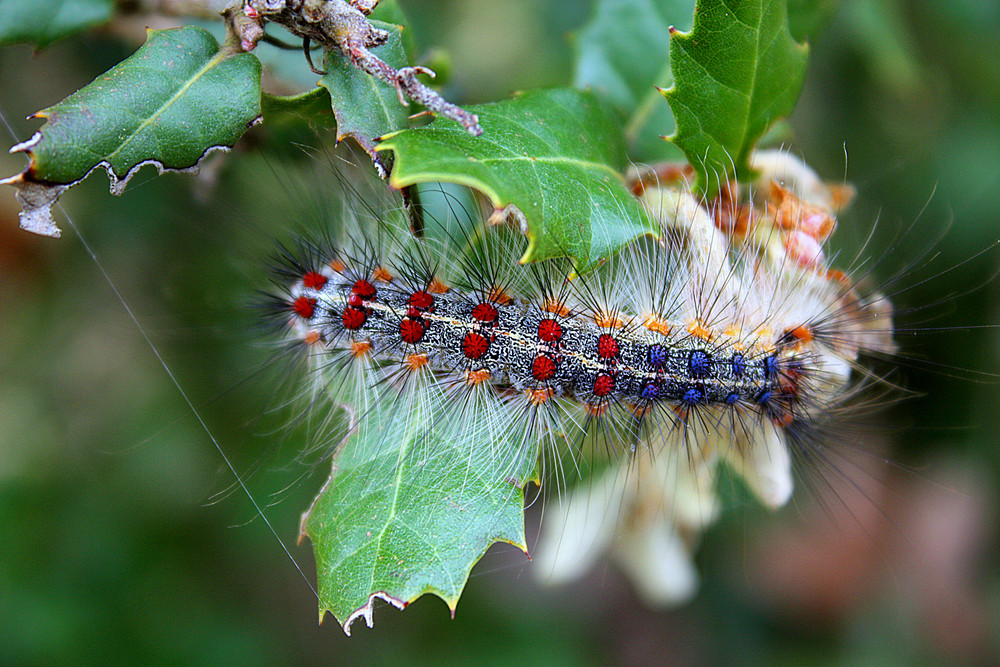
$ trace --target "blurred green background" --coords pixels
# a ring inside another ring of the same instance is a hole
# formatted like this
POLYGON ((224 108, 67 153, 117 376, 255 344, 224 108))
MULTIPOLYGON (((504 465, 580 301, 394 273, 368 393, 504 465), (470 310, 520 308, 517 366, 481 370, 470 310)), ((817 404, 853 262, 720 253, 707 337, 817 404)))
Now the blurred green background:
MULTIPOLYGON (((707 534, 697 558, 703 577, 702 593, 687 607, 660 612, 643 609, 615 568, 603 565, 580 583, 559 589, 540 588, 521 554, 496 547, 475 569, 453 621, 437 598, 423 597, 404 612, 380 607, 373 631, 358 625, 349 640, 331 619, 317 628, 314 596, 240 491, 211 442, 72 230, 57 242, 18 231, 12 190, 0 191, 0 611, 0 664, 136 662, 187 664, 423 661, 525 664, 989 662, 1000 655, 997 488, 1000 421, 997 340, 1000 193, 1000 4, 975 0, 843 0, 814 44, 805 90, 793 118, 790 146, 830 181, 850 181, 860 193, 835 238, 852 258, 878 220, 866 255, 882 280, 905 274, 893 287, 905 359, 890 377, 913 394, 867 430, 860 447, 874 451, 826 471, 825 503, 804 494, 774 516, 747 505, 731 512, 707 534)), ((300 434, 281 425, 289 415, 275 412, 275 379, 247 302, 267 284, 263 265, 275 238, 287 239, 310 183, 295 179, 303 160, 284 154, 262 159, 258 147, 290 137, 262 126, 206 179, 141 172, 120 199, 108 195, 105 175, 96 174, 62 198, 67 210, 238 470, 253 472, 247 483, 311 580, 311 550, 294 546, 299 517, 327 473, 296 462, 300 434)), ((472 103, 505 97, 516 89, 568 82, 573 64, 569 35, 586 20, 590 3, 552 0, 403 0, 420 50, 440 45, 452 54, 448 98, 472 103)), ((25 46, 0 47, 0 106, 22 141, 39 125, 23 116, 54 103, 131 53, 151 18, 140 16, 59 43, 38 55, 25 46)), ((23 157, 2 155, 0 175, 21 170, 23 157)))

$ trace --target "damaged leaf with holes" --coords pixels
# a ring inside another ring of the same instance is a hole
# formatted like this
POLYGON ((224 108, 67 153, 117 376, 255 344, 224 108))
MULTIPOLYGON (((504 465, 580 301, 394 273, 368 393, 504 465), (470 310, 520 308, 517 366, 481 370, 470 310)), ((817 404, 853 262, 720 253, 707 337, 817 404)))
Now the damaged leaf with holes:
POLYGON ((302 530, 314 544, 319 586, 320 620, 330 611, 349 635, 354 622, 363 617, 370 628, 373 622, 373 607, 377 599, 402 608, 426 593, 439 596, 453 612, 472 568, 494 542, 511 543, 527 553, 524 523, 524 491, 529 481, 537 480, 538 450, 525 446, 511 426, 473 414, 494 409, 485 384, 468 404, 467 419, 444 418, 450 404, 443 385, 426 376, 423 390, 402 392, 396 401, 372 401, 356 411, 365 416, 349 434, 334 457, 332 474, 303 520, 302 530))
POLYGON ((25 172, 0 182, 15 186, 23 206, 21 227, 56 237, 59 231, 51 217, 51 208, 60 194, 100 166, 108 172, 112 193, 120 194, 133 174, 144 164, 151 164, 161 171, 194 169, 209 152, 230 148, 260 116, 260 62, 250 54, 231 54, 221 50, 212 35, 198 27, 149 31, 147 41, 136 53, 61 102, 33 115, 47 121, 33 137, 13 149, 26 154, 30 160, 25 172))

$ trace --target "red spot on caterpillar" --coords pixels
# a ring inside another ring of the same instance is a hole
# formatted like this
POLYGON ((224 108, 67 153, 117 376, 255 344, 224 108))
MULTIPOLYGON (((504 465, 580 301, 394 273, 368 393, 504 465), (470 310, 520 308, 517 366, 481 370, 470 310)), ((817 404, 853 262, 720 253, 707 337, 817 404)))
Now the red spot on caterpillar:
POLYGON ((434 302, 433 296, 426 291, 420 290, 411 294, 407 302, 411 306, 418 309, 426 310, 432 307, 434 302))
POLYGON ((357 330, 363 326, 367 318, 367 312, 363 309, 349 306, 343 310, 342 321, 345 328, 349 330, 357 330))
POLYGON ((462 343, 462 349, 463 353, 467 358, 477 360, 483 357, 489 348, 489 341, 483 336, 474 332, 469 332, 464 337, 462 343))
POLYGON ((351 292, 366 300, 372 299, 377 293, 376 288, 369 282, 365 280, 359 280, 355 282, 351 292))
POLYGON ((618 356, 619 350, 619 345, 615 338, 609 334, 601 334, 598 338, 598 356, 602 359, 610 359, 618 356))
POLYGON ((610 393, 615 388, 615 380, 613 376, 605 373, 600 373, 594 381, 593 392, 595 396, 603 397, 610 393))
POLYGON ((303 286, 309 289, 318 290, 325 286, 328 281, 327 277, 320 273, 311 271, 307 273, 303 276, 303 286))
POLYGON ((349 295, 347 301, 348 305, 355 307, 359 307, 363 305, 364 301, 361 296, 353 293, 349 295))
POLYGON ((400 335, 403 341, 411 345, 419 342, 423 337, 426 331, 426 326, 421 319, 406 318, 402 320, 399 327, 400 335))
POLYGON ((306 319, 312 318, 314 314, 317 303, 316 299, 303 296, 298 296, 291 305, 292 310, 299 316, 306 319))
POLYGON ((561 325, 555 319, 547 318, 540 321, 537 330, 538 336, 541 341, 550 343, 557 341, 562 337, 563 333, 561 325))
POLYGON ((543 382, 552 378, 555 374, 556 363, 553 359, 545 355, 539 355, 532 361, 531 372, 533 377, 537 380, 543 382))
POLYGON ((473 309, 471 313, 472 318, 484 323, 492 324, 498 320, 498 312, 495 306, 489 303, 483 302, 476 305, 473 309))

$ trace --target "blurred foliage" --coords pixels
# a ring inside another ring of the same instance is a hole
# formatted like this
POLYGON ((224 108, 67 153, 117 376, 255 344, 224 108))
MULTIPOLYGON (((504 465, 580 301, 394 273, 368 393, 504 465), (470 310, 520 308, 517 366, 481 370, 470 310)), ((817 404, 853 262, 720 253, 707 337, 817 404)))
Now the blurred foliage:
MULTIPOLYGON (((882 426, 843 435, 843 444, 877 452, 848 462, 833 457, 815 496, 800 492, 792 506, 774 517, 748 506, 710 530, 699 557, 705 589, 691 606, 658 614, 641 608, 616 571, 606 567, 573 587, 549 590, 533 584, 530 565, 513 548, 492 550, 474 571, 454 622, 437 599, 423 597, 403 614, 380 607, 375 629, 347 638, 332 624, 317 629, 314 596, 234 483, 218 454, 74 233, 54 242, 19 232, 12 195, 0 196, 0 524, 6 529, 0 564, 0 664, 143 662, 147 663, 466 662, 486 664, 727 663, 989 662, 996 658, 1000 601, 997 554, 998 400, 997 369, 997 311, 996 247, 1000 215, 1000 10, 994 2, 843 0, 813 44, 804 95, 791 119, 795 149, 827 178, 852 182, 859 192, 836 237, 846 266, 867 242, 856 276, 872 272, 872 283, 907 274, 887 287, 904 323, 898 337, 907 359, 888 377, 914 394, 877 417, 882 426)), ((232 461, 311 580, 310 548, 293 546, 300 514, 328 471, 296 462, 303 426, 289 429, 273 398, 282 370, 271 368, 248 303, 267 284, 261 259, 291 234, 290 222, 308 217, 315 171, 295 149, 260 157, 251 152, 216 164, 208 178, 138 175, 122 198, 111 198, 100 178, 92 178, 65 196, 64 205, 232 461)), ((572 50, 565 37, 585 23, 590 3, 549 0, 415 0, 404 3, 420 54, 437 45, 450 51, 453 70, 445 95, 466 104, 497 99, 517 90, 570 80, 572 50)), ((21 119, 85 84, 135 50, 143 34, 117 25, 58 43, 35 57, 25 45, 0 48, 0 106, 22 140, 38 125, 21 119)), ((294 138, 260 126, 244 141, 278 145, 294 138)), ((21 157, 2 155, 0 173, 22 169, 21 157)))

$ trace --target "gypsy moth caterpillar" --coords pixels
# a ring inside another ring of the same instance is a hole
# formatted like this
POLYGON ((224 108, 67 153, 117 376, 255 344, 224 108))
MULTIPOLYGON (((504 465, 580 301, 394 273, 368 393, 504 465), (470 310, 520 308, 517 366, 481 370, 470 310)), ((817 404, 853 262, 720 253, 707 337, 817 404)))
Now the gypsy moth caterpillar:
MULTIPOLYGON (((289 263, 278 274, 294 281, 270 308, 311 363, 318 402, 346 408, 349 417, 326 489, 352 487, 356 495, 340 494, 319 520, 311 509, 303 529, 327 551, 347 554, 365 550, 376 536, 335 518, 352 513, 352 504, 374 502, 373 521, 383 512, 380 484, 426 489, 451 476, 449 460, 464 473, 486 476, 485 496, 507 487, 523 488, 539 460, 554 464, 547 472, 561 489, 560 459, 605 479, 579 497, 558 499, 564 527, 541 546, 543 567, 559 578, 579 574, 614 532, 624 532, 624 559, 653 602, 664 602, 691 593, 692 586, 672 581, 680 567, 663 568, 664 559, 678 561, 676 522, 689 533, 714 518, 711 484, 720 461, 729 462, 767 506, 780 507, 792 493, 792 460, 805 432, 876 379, 859 360, 860 353, 892 353, 891 307, 883 295, 860 296, 848 275, 831 269, 820 247, 835 227, 832 208, 835 195, 806 166, 786 153, 759 153, 756 162, 768 195, 731 192, 732 201, 706 206, 687 193, 683 183, 639 185, 643 197, 662 227, 659 238, 639 240, 592 273, 580 275, 559 261, 516 268, 516 244, 490 233, 460 237, 444 244, 413 237, 398 209, 367 231, 349 223, 344 236, 289 263), (695 490, 694 510, 678 511, 677 493, 695 490)), ((337 582, 342 559, 325 562, 327 576, 337 582)), ((454 503, 455 488, 436 501, 454 503)), ((370 604, 362 611, 370 625, 370 604)))

